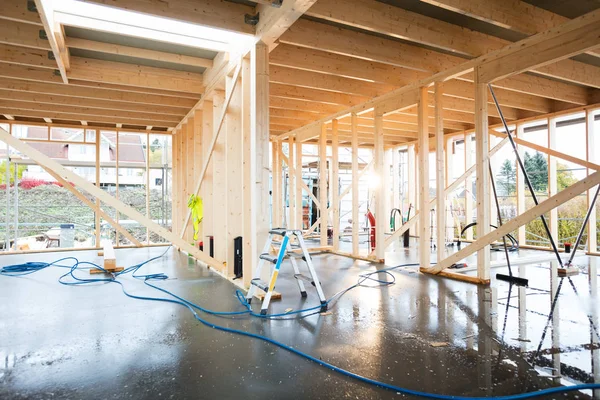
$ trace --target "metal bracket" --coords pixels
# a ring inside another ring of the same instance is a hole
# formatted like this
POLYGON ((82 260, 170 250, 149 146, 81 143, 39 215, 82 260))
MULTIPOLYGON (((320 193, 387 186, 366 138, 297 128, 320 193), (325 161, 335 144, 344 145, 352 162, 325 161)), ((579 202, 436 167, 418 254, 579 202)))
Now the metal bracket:
POLYGON ((41 39, 48 40, 48 37, 46 32, 44 32, 46 31, 42 29, 40 30, 39 31, 39 38, 41 39))
POLYGON ((272 0, 271 6, 272 5, 273 7, 280 8, 282 6, 283 2, 283 0, 272 0))
POLYGON ((27 0, 27 10, 30 12, 38 12, 37 7, 34 0, 27 0))
POLYGON ((258 13, 255 15, 245 14, 244 18, 244 22, 247 24, 252 25, 254 26, 258 24, 259 20, 260 13, 258 13))
POLYGON ((56 60, 56 59, 53 52, 52 51, 48 51, 48 58, 51 60, 56 60))

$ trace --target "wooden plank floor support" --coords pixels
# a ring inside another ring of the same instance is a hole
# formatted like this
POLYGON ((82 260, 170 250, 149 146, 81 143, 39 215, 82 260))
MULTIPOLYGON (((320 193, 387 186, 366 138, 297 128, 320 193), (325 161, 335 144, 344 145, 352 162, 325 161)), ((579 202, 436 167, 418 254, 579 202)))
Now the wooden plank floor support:
MULTIPOLYGON (((504 236, 522 226, 555 208, 574 198, 587 190, 592 188, 600 183, 600 172, 597 171, 560 192, 526 211, 522 214, 506 222, 500 227, 479 238, 469 245, 457 252, 449 256, 432 267, 426 269, 422 267, 421 271, 426 273, 439 274, 443 272, 447 275, 449 272, 444 270, 453 264, 458 262, 493 242, 499 240, 504 236)), ((485 280, 474 277, 468 277, 472 280, 476 280, 480 283, 485 283, 485 280)), ((464 276, 465 275, 453 273, 452 275, 464 276)))
POLYGON ((210 266, 216 267, 221 263, 217 260, 207 256, 180 238, 180 236, 166 229, 140 213, 130 206, 125 204, 108 193, 98 188, 92 183, 79 176, 27 144, 12 136, 5 129, 0 128, 0 140, 24 154, 41 166, 54 172, 87 192, 91 195, 98 198, 104 203, 114 208, 128 217, 138 222, 143 226, 148 228, 165 239, 202 262, 210 266))
POLYGON ((358 140, 357 117, 356 113, 352 113, 351 116, 352 142, 351 141, 352 149, 352 255, 355 257, 359 255, 359 188, 358 165, 358 140))
POLYGON ((322 124, 319 140, 319 199, 320 207, 319 205, 320 215, 320 242, 321 246, 328 246, 328 209, 328 188, 327 179, 328 173, 327 150, 327 129, 326 124, 322 124))
POLYGON ((386 191, 384 175, 385 171, 384 167, 385 163, 383 130, 383 113, 381 109, 376 108, 374 122, 375 135, 374 158, 375 172, 378 178, 378 184, 375 190, 375 219, 376 217, 375 253, 376 259, 380 262, 384 262, 385 258, 385 230, 386 222, 385 201, 386 191))
POLYGON ((419 178, 419 247, 419 263, 422 269, 430 267, 430 225, 429 186, 429 146, 428 123, 428 91, 426 86, 419 89, 419 94, 417 106, 418 110, 419 160, 419 168, 418 172, 419 178))
MULTIPOLYGON (((487 82, 481 81, 479 67, 475 69, 475 118, 476 140, 476 171, 477 203, 477 237, 479 238, 484 236, 490 232, 490 196, 491 198, 489 164, 490 166, 489 151, 488 114, 487 102, 488 94, 487 82)), ((478 278, 482 280, 490 280, 490 246, 488 245, 477 251, 477 256, 478 278)))
POLYGON ((339 251, 340 220, 339 172, 339 151, 338 124, 338 120, 334 119, 332 122, 332 157, 331 161, 332 179, 330 186, 331 193, 332 221, 332 227, 333 233, 332 246, 334 251, 339 251))
POLYGON ((443 103, 443 87, 442 83, 436 82, 434 86, 435 88, 435 120, 436 164, 436 235, 437 241, 436 245, 437 255, 437 260, 443 259, 445 252, 446 216, 446 197, 444 193, 445 183, 444 150, 443 103))

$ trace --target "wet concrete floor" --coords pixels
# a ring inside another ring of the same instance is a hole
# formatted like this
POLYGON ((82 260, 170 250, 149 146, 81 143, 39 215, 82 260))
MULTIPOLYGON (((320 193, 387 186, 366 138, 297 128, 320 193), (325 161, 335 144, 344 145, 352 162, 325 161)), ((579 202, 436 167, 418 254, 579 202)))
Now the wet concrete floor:
MULTIPOLYGON (((488 288, 420 274, 414 266, 395 270, 396 284, 382 288, 358 287, 341 298, 327 315, 315 315, 299 320, 268 321, 249 317, 230 319, 204 315, 210 322, 266 335, 354 373, 407 388, 445 394, 469 396, 488 396, 519 393, 559 385, 600 381, 600 354, 593 326, 598 327, 597 258, 578 257, 582 273, 571 280, 578 292, 564 279, 553 318, 548 318, 554 293, 560 282, 552 262, 531 263, 516 269, 530 280, 530 288, 509 288, 509 284, 494 280, 488 288), (546 336, 539 346, 546 325, 546 336)), ((303 399, 383 399, 404 397, 397 393, 353 380, 267 343, 211 329, 198 323, 186 308, 172 304, 134 300, 125 296, 116 283, 81 287, 60 285, 56 279, 66 271, 55 267, 21 278, 0 277, 0 399, 231 399, 236 398, 303 399)), ((242 309, 235 295, 235 286, 171 249, 164 257, 144 267, 143 273, 165 272, 171 279, 156 284, 207 308, 226 311, 242 309)), ((359 274, 376 270, 376 265, 328 254, 313 257, 327 297, 355 283, 359 274)), ((272 303, 271 312, 305 308, 318 303, 315 290, 308 289, 308 298, 301 299, 290 268, 284 265, 277 286, 284 299, 272 303)), ((84 261, 101 262, 95 251, 64 253, 0 256, 0 266, 32 261, 52 261, 68 254, 84 261)), ((164 248, 116 250, 119 263, 128 267, 162 253, 164 248)), ((165 297, 137 280, 127 276, 121 280, 132 294, 165 297)), ((415 260, 417 251, 394 248, 387 256, 389 266, 415 260)), ((592 392, 579 392, 554 398, 591 398, 592 392)), ((522 251, 522 257, 548 253, 522 251)), ((495 268, 492 273, 505 272, 505 268, 495 268)))

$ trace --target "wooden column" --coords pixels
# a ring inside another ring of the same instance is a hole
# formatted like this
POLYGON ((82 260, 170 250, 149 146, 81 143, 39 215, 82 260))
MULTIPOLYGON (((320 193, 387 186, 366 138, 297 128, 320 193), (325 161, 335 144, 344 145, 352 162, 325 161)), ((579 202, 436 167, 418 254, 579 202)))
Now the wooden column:
POLYGON ((296 214, 295 210, 296 206, 295 197, 296 193, 295 188, 296 175, 295 174, 296 169, 295 169, 294 146, 294 137, 290 136, 288 139, 288 172, 289 176, 288 183, 288 202, 289 206, 287 223, 288 229, 296 229, 296 214))
POLYGON ((389 219, 390 217, 392 206, 392 193, 391 189, 392 185, 392 181, 391 170, 393 163, 392 149, 385 149, 385 142, 384 144, 384 164, 382 180, 383 187, 384 193, 384 211, 385 221, 383 221, 384 234, 390 231, 389 219))
MULTIPOLYGON (((596 164, 598 160, 598 156, 595 152, 595 147, 596 139, 594 135, 594 113, 586 110, 586 122, 587 144, 587 160, 596 164)), ((597 252, 597 212, 596 214, 598 198, 588 221, 588 252, 597 252)), ((587 191, 588 207, 591 205, 595 191, 587 191)), ((592 171, 587 168, 587 174, 589 175, 592 171)))
MULTIPOLYGON (((199 239, 203 241, 203 252, 208 256, 210 251, 209 244, 209 236, 214 235, 213 223, 214 219, 213 215, 214 211, 213 190, 213 169, 214 160, 211 158, 206 170, 205 176, 201 185, 200 195, 203 200, 203 213, 202 232, 203 236, 199 239)), ((208 144, 202 148, 202 157, 205 161, 209 156, 209 144, 212 142, 214 131, 213 125, 214 113, 213 101, 209 100, 204 100, 202 104, 202 143, 208 144)))
POLYGON ((386 208, 385 199, 386 194, 385 187, 385 176, 384 178, 385 168, 384 140, 383 123, 383 113, 377 107, 374 111, 375 116, 374 121, 375 140, 374 145, 374 160, 375 172, 378 177, 378 185, 375 191, 375 207, 376 229, 376 235, 375 240, 376 244, 375 251, 376 259, 383 263, 385 258, 385 229, 386 223, 385 206, 386 208))
MULTIPOLYGON (((516 185, 517 207, 517 215, 519 215, 526 210, 525 199, 525 194, 528 189, 526 188, 524 180, 524 174, 517 165, 516 168, 516 185)), ((518 230, 518 237, 517 239, 520 244, 525 245, 526 243, 526 226, 521 226, 518 230)), ((523 125, 517 124, 516 132, 518 138, 523 138, 524 134, 524 130, 523 125)), ((524 159, 524 152, 522 146, 518 145, 517 146, 518 151, 521 158, 524 159)))
MULTIPOLYGON (((465 180, 465 218, 464 227, 472 222, 473 222, 473 193, 472 176, 468 176, 465 180)), ((471 134, 465 134, 464 139, 465 163, 465 171, 471 166, 472 162, 472 138, 471 134)), ((467 240, 473 240, 473 229, 468 229, 465 234, 467 240)), ((461 226, 459 232, 462 230, 463 226, 461 226)))
POLYGON ((437 242, 436 246, 437 254, 437 260, 443 259, 445 252, 445 244, 446 206, 444 190, 445 186, 444 147, 443 106, 443 87, 441 83, 435 82, 435 123, 436 163, 436 224, 437 234, 436 232, 437 242))
POLYGON ((420 87, 417 108, 418 135, 419 155, 419 167, 418 171, 419 179, 419 225, 418 229, 419 235, 419 261, 421 268, 430 268, 430 234, 429 189, 429 162, 428 158, 429 150, 428 119, 428 94, 427 87, 420 87))
MULTIPOLYGON (((489 142, 487 106, 488 94, 488 88, 486 82, 480 82, 478 78, 478 69, 475 69, 475 120, 476 142, 476 170, 477 200, 477 237, 480 238, 490 232, 490 184, 489 161, 489 142)), ((490 246, 488 245, 477 251, 477 258, 478 278, 486 280, 490 278, 490 246)))
MULTIPOLYGON (((195 173, 194 168, 195 164, 194 155, 194 132, 195 118, 189 118, 187 124, 185 144, 186 160, 186 172, 185 170, 186 182, 183 197, 182 218, 182 222, 185 223, 185 218, 188 209, 187 204, 190 196, 194 191, 194 181, 195 173)), ((188 243, 192 243, 194 230, 193 227, 193 223, 190 222, 187 227, 187 238, 188 243)))
POLYGON ((340 218, 340 209, 339 186, 339 150, 338 127, 338 120, 334 119, 332 122, 332 180, 330 185, 332 205, 331 207, 333 211, 332 214, 333 239, 332 243, 334 251, 339 251, 340 218))
MULTIPOLYGON (((548 156, 548 186, 549 196, 554 196, 557 192, 557 161, 556 157, 548 156)), ((549 224, 551 235, 558 247, 560 247, 558 239, 558 206, 550 211, 549 224)), ((548 118, 548 138, 549 148, 556 150, 556 120, 552 118, 548 118)))
POLYGON ((356 257, 359 253, 359 194, 358 149, 358 129, 357 127, 358 119, 356 114, 352 112, 351 117, 352 145, 352 254, 356 257))
MULTIPOLYGON (((226 116, 226 152, 227 168, 226 172, 227 178, 226 182, 227 188, 225 201, 227 208, 226 213, 227 217, 226 221, 227 229, 226 242, 227 240, 227 276, 233 276, 235 256, 234 239, 239 236, 243 236, 243 174, 242 161, 243 157, 242 142, 243 138, 242 131, 242 88, 238 81, 233 91, 226 116)), ((229 92, 234 85, 234 79, 227 76, 226 81, 227 92, 229 92)))
MULTIPOLYGON (((203 155, 203 109, 196 109, 194 113, 193 136, 193 143, 194 173, 192 176, 192 186, 196 181, 197 177, 201 172, 204 158, 203 155)), ((195 244, 197 247, 199 241, 203 241, 203 223, 200 223, 198 230, 198 239, 195 244)), ((202 195, 202 191, 198 194, 203 202, 203 207, 205 200, 202 195)), ((193 223, 191 222, 192 227, 193 232, 193 223)), ((193 187, 192 191, 196 189, 193 187)))
POLYGON ((407 151, 407 171, 408 179, 407 196, 409 204, 413 206, 413 210, 410 212, 413 216, 417 207, 416 200, 416 192, 417 188, 416 177, 416 162, 415 145, 409 145, 407 151))
POLYGON ((296 176, 295 188, 296 192, 295 197, 296 204, 295 209, 296 215, 295 219, 296 223, 296 229, 303 229, 303 212, 302 189, 302 185, 303 181, 302 176, 302 168, 303 162, 302 151, 302 142, 296 140, 295 143, 296 152, 295 156, 296 166, 296 176))
POLYGON ((252 163, 256 161, 255 157, 256 147, 256 141, 252 134, 252 86, 251 61, 249 57, 242 60, 241 80, 242 88, 242 113, 243 149, 242 153, 243 171, 242 195, 243 211, 242 223, 243 229, 243 247, 242 251, 243 259, 243 279, 244 287, 249 287, 253 272, 257 264, 257 248, 261 246, 255 242, 256 231, 255 214, 257 211, 257 205, 255 200, 256 190, 255 186, 256 180, 256 170, 252 163))
POLYGON ((272 218, 272 228, 278 228, 282 227, 282 192, 281 194, 282 184, 281 178, 282 172, 282 165, 279 151, 281 147, 281 143, 277 140, 272 141, 272 218))
MULTIPOLYGON (((269 48, 264 42, 258 42, 251 53, 252 101, 251 114, 251 134, 256 142, 255 161, 251 164, 256 170, 255 190, 256 212, 256 226, 255 237, 251 238, 256 242, 257 248, 261 249, 267 241, 269 226, 269 153, 268 149, 269 143, 269 48)), ((258 250, 252 255, 253 259, 258 259, 258 250)))
MULTIPOLYGON (((96 129, 95 134, 96 141, 95 146, 96 159, 95 160, 95 181, 96 187, 100 188, 100 153, 101 149, 100 145, 101 141, 100 134, 100 130, 96 129)), ((101 204, 100 200, 96 197, 95 204, 96 205, 95 212, 95 247, 100 249, 101 235, 101 221, 100 212, 101 204)), ((6 168, 7 172, 9 171, 9 168, 6 168)), ((8 158, 8 151, 7 156, 8 158)), ((8 167, 8 161, 7 164, 8 167)), ((9 180, 6 181, 9 182, 9 180)))
MULTIPOLYGON (((226 192, 227 188, 226 184, 227 174, 226 144, 227 138, 225 134, 220 134, 215 145, 212 158, 213 170, 213 218, 214 224, 213 228, 214 244, 214 257, 218 260, 225 261, 227 256, 227 240, 226 236, 227 230, 227 215, 226 192)), ((216 135, 215 129, 218 129, 219 120, 224 104, 224 92, 220 91, 215 91, 213 98, 213 135, 216 135)), ((222 130, 226 130, 226 122, 224 122, 222 130)))
POLYGON ((401 209, 402 205, 400 201, 400 172, 399 165, 400 161, 399 148, 395 147, 391 150, 392 152, 392 196, 391 207, 394 208, 401 209))
POLYGON ((172 187, 172 198, 171 221, 171 232, 180 232, 179 225, 179 209, 180 199, 179 190, 180 190, 178 177, 179 169, 179 139, 178 132, 174 131, 172 138, 172 171, 171 175, 172 181, 171 183, 172 187))
POLYGON ((328 197, 327 178, 328 174, 327 159, 327 129, 326 124, 322 124, 319 140, 319 191, 320 213, 321 222, 320 223, 320 242, 321 246, 328 246, 328 240, 327 233, 328 227, 328 214, 327 210, 328 206, 328 197))

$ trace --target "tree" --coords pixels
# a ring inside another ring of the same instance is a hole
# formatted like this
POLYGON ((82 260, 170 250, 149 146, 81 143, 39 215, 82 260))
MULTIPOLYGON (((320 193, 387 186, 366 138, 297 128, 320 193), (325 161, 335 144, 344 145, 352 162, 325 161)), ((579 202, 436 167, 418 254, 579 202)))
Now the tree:
POLYGON ((568 166, 564 164, 557 163, 557 190, 560 191, 577 182, 577 180, 574 176, 572 171, 570 171, 568 166))
MULTIPOLYGON (((0 184, 6 184, 6 161, 5 161, 1 163, 0 164, 0 184)), ((10 179, 9 181, 11 185, 14 184, 14 178, 15 164, 11 162, 10 167, 10 179)), ((17 171, 19 181, 22 177, 23 173, 27 168, 27 166, 23 165, 19 165, 17 171)))
POLYGON ((524 161, 524 166, 534 190, 536 193, 543 192, 547 192, 548 182, 548 164, 546 158, 540 152, 536 152, 532 157, 528 152, 525 152, 524 161))
POLYGON ((513 164, 510 160, 506 159, 500 168, 500 170, 497 176, 498 186, 498 191, 500 195, 508 196, 514 194, 516 187, 516 172, 513 164))

